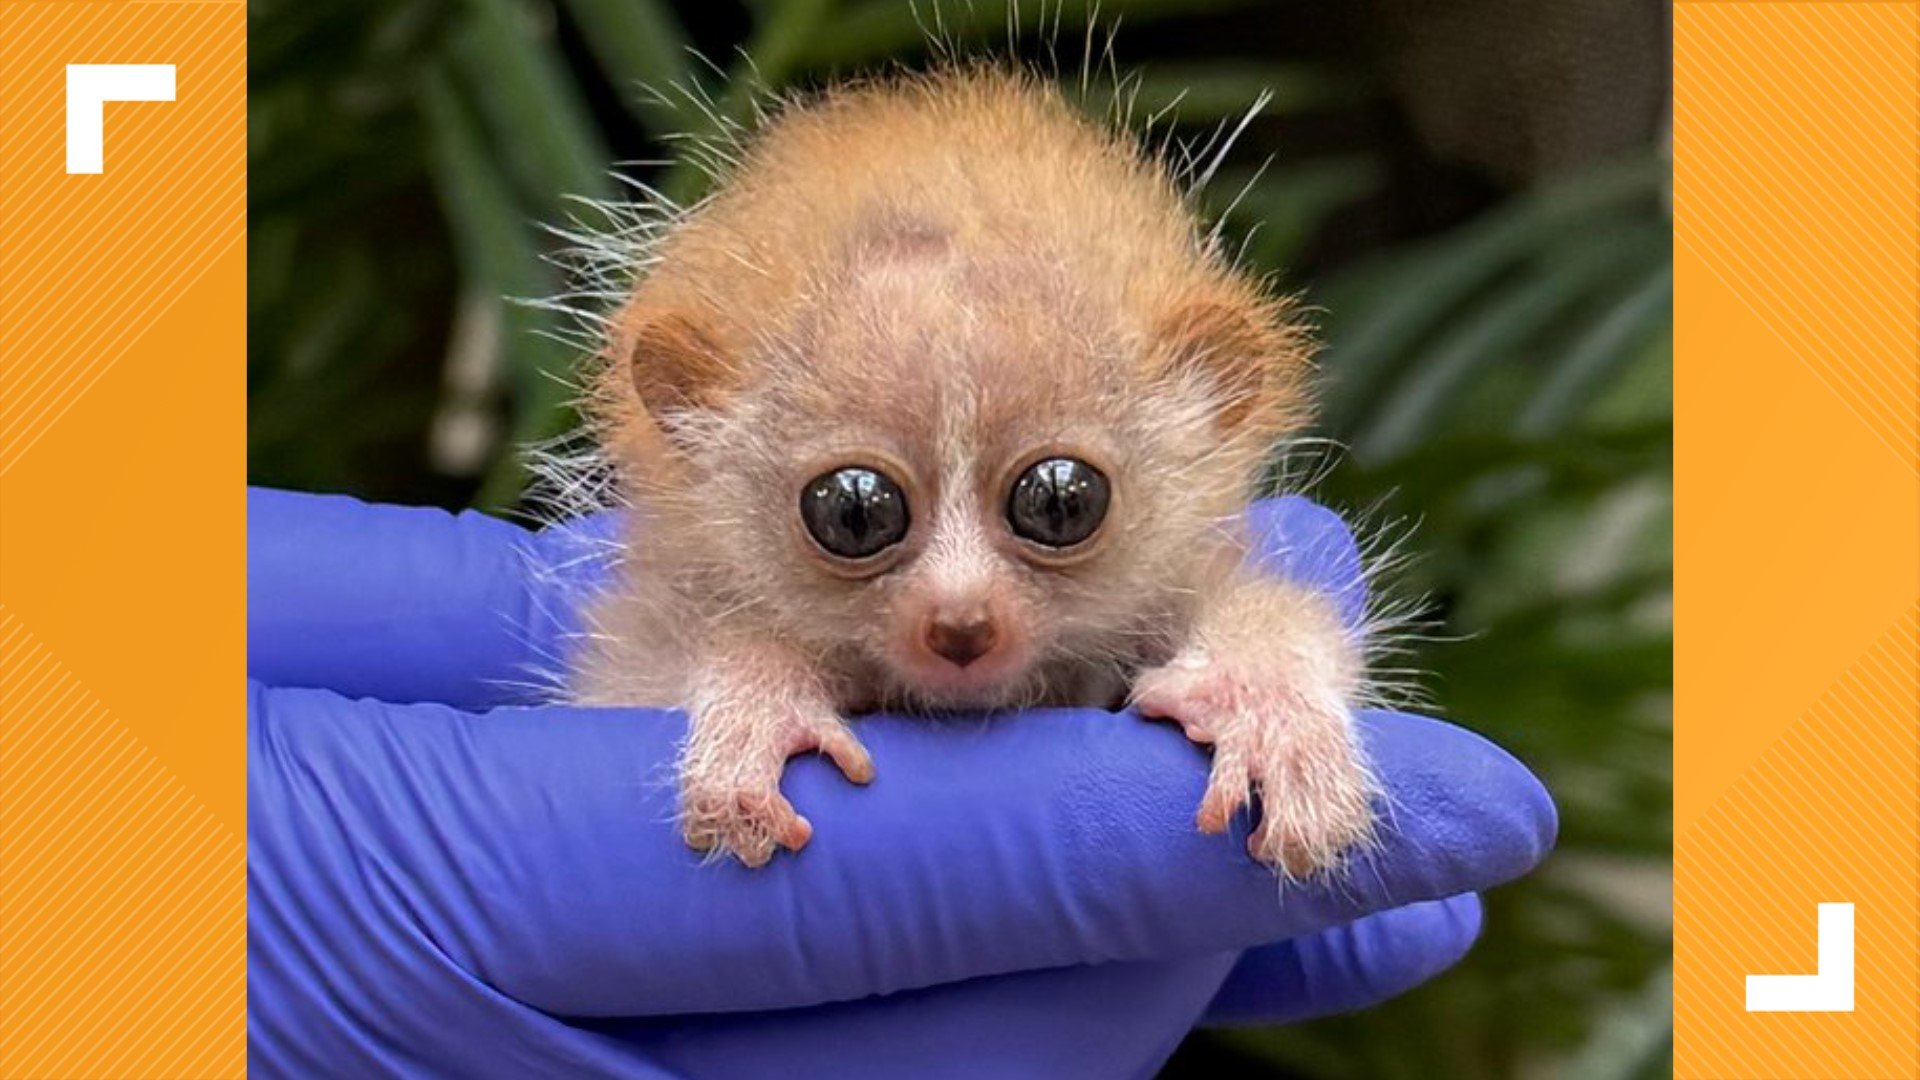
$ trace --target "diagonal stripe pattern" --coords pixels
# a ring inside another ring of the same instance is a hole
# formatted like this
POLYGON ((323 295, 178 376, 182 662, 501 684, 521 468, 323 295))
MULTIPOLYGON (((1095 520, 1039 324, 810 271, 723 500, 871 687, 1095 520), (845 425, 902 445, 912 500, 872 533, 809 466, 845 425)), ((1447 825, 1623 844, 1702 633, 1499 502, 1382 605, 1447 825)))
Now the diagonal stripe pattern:
POLYGON ((8 609, 0 608, 0 867, 0 1077, 215 1077, 244 1073, 245 849, 64 667, 8 609))
POLYGON ((1689 976, 1675 982, 1675 1022, 1686 1036, 1675 1044, 1676 1075, 1687 1077, 1787 1076, 1798 1078, 1908 1077, 1919 1071, 1913 1025, 1916 1001, 1916 845, 1911 826, 1917 771, 1913 696, 1920 621, 1911 610, 1885 633, 1829 693, 1762 756, 1730 791, 1678 841, 1685 854, 1676 867, 1675 899, 1692 928, 1676 941, 1676 962, 1689 976), (1849 1014, 1776 1014, 1748 1022, 1744 1014, 1745 975, 1812 973, 1816 970, 1814 916, 1820 902, 1852 902, 1856 910, 1856 1011, 1849 1014), (1756 1061, 1769 1061, 1771 1072, 1756 1072, 1756 1061))
POLYGON ((198 271, 234 238, 224 223, 243 219, 246 191, 245 100, 220 89, 245 83, 245 21, 242 9, 226 4, 91 5, 0 3, 0 219, 10 223, 0 269, 0 475, 4 474, 96 381, 134 350, 146 325, 193 284, 198 271), (176 101, 109 103, 105 109, 105 172, 97 177, 68 177, 65 170, 65 66, 81 63, 175 64, 176 101))
POLYGON ((1675 241, 1737 289, 1749 306, 1900 463, 1920 475, 1914 451, 1920 430, 1912 399, 1914 348, 1912 302, 1916 280, 1913 224, 1914 144, 1884 139, 1885 130, 1914 125, 1916 53, 1913 4, 1720 4, 1682 4, 1675 16, 1675 241))

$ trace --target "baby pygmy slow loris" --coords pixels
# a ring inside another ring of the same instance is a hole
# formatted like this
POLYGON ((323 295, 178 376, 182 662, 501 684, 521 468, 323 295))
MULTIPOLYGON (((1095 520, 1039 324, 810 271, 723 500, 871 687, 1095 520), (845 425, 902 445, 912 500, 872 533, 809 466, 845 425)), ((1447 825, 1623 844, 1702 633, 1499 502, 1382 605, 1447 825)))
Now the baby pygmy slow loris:
POLYGON ((915 712, 1133 703, 1142 715, 1173 720, 1214 755, 1197 826, 1216 834, 1259 793, 1252 855, 1294 877, 1326 870, 1371 835, 1373 786, 1349 712, 1362 680, 1361 643, 1327 597, 1248 567, 1242 516, 1272 447, 1302 424, 1309 348, 1287 305, 1234 267, 1197 221, 1175 177, 1127 136, 1084 117, 1045 79, 1004 69, 958 68, 847 86, 785 109, 749 137, 714 195, 664 229, 610 325, 591 403, 597 433, 635 512, 612 590, 591 611, 595 632, 572 666, 570 692, 580 703, 685 707, 692 722, 679 767, 681 826, 690 845, 756 865, 808 843, 813 827, 779 791, 788 758, 819 751, 855 784, 876 773, 848 716, 876 709, 915 712))

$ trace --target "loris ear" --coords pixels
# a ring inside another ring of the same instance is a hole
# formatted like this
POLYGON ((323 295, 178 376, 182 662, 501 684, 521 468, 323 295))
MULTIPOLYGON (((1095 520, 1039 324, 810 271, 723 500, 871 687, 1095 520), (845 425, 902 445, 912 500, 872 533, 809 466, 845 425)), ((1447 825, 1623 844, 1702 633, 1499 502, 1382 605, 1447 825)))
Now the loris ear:
POLYGON ((694 318, 678 312, 640 314, 625 339, 627 344, 627 369, 645 410, 658 422, 667 413, 716 408, 736 385, 739 372, 721 343, 694 318))
POLYGON ((1219 428, 1231 434, 1260 432, 1275 435, 1301 422, 1302 386, 1310 357, 1303 333, 1286 320, 1279 306, 1269 301, 1211 296, 1182 299, 1163 313, 1153 326, 1151 353, 1158 375, 1194 377, 1210 387, 1219 428))

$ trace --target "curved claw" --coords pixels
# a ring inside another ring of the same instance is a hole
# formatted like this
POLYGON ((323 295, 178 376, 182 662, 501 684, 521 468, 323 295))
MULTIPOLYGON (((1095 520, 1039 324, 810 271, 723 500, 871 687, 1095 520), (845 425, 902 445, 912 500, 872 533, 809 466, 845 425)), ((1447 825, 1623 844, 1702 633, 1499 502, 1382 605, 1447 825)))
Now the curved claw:
POLYGON ((868 752, 838 716, 827 714, 815 716, 709 713, 696 722, 706 728, 696 736, 697 748, 682 759, 681 818, 683 836, 690 847, 714 855, 731 855, 750 867, 764 866, 782 849, 797 852, 810 842, 814 828, 779 791, 787 760, 802 753, 817 752, 829 758, 848 780, 857 784, 871 783, 875 769, 868 752))
POLYGON ((779 848, 798 852, 812 837, 812 826, 777 789, 757 792, 735 792, 730 796, 688 798, 682 810, 682 834, 690 847, 709 854, 730 854, 751 868, 767 864, 779 848))
POLYGON ((832 730, 818 735, 810 748, 828 757, 849 782, 861 785, 870 784, 874 778, 875 770, 871 757, 863 745, 842 722, 835 720, 832 730))
POLYGON ((1225 832, 1232 817, 1249 803, 1251 796, 1252 776, 1243 757, 1231 747, 1222 747, 1216 753, 1208 785, 1196 816, 1196 822, 1201 833, 1220 834, 1225 832))

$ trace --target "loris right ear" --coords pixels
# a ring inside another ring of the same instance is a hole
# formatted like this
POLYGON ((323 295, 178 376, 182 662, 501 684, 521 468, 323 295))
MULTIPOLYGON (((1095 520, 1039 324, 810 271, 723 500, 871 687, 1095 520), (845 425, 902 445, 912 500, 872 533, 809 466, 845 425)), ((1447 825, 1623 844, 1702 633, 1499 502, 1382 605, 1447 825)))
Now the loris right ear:
POLYGON ((1197 378, 1209 387, 1216 409, 1215 421, 1223 433, 1275 435, 1299 422, 1302 403, 1301 385, 1310 359, 1303 333, 1286 319, 1281 304, 1252 295, 1202 293, 1173 302, 1157 319, 1152 330, 1151 359, 1159 374, 1197 378))
POLYGON ((634 387, 646 412, 659 424, 675 414, 717 408, 737 385, 738 371, 715 334, 704 328, 696 318, 677 312, 639 313, 627 335, 627 367, 634 387))

